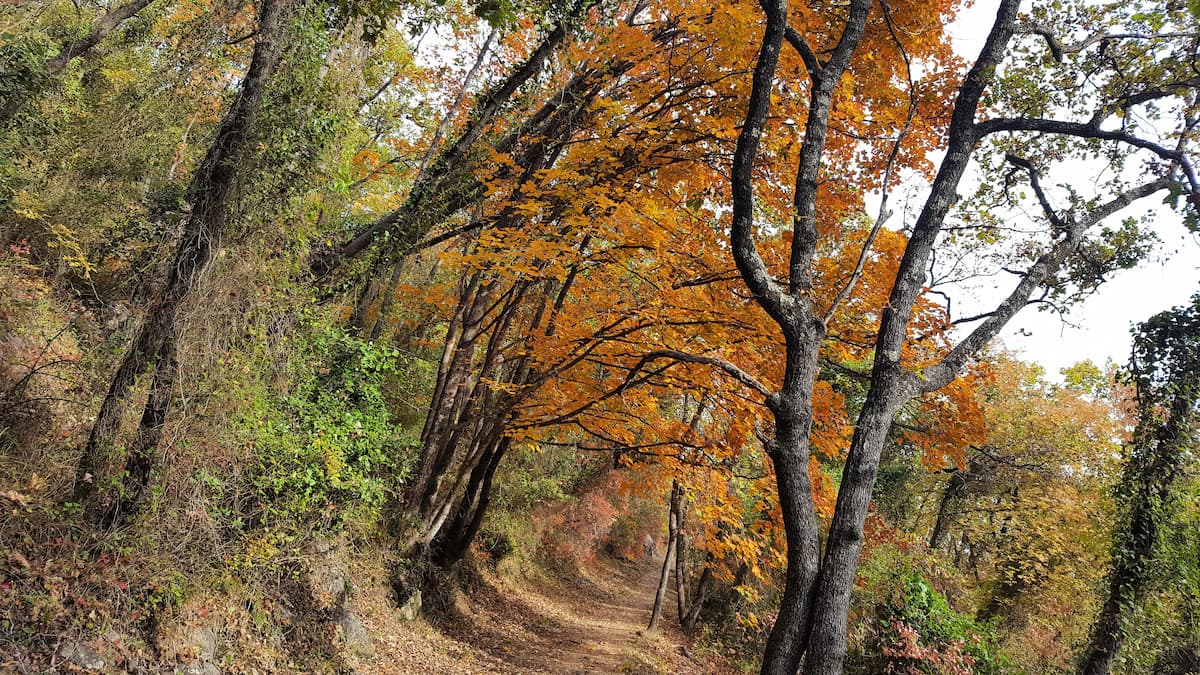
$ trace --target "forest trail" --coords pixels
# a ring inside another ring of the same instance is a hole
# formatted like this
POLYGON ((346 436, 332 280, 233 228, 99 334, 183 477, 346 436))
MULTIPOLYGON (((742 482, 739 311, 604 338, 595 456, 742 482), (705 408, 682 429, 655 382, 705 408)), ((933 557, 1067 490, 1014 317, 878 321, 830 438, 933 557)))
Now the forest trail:
POLYGON ((450 617, 431 624, 397 622, 384 606, 367 610, 364 620, 376 643, 373 656, 353 664, 359 672, 402 673, 558 673, 574 675, 588 673, 728 673, 725 665, 686 652, 676 616, 673 588, 667 598, 658 632, 651 636, 645 633, 663 560, 661 556, 633 561, 603 560, 572 578, 533 585, 501 581, 489 576, 456 601, 450 617))

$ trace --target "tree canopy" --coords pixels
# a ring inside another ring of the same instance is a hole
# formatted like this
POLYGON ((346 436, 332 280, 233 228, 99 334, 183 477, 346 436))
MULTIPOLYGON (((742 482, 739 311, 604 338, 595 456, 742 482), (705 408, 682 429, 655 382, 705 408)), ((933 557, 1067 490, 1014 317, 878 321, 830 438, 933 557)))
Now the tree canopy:
MULTIPOLYGON (((0 621, 25 664, 54 663, 61 641, 136 623, 157 657, 196 589, 210 584, 254 607, 302 607, 301 625, 341 622, 353 593, 280 580, 317 577, 325 559, 368 549, 402 612, 444 594, 482 561, 541 554, 558 575, 601 555, 636 557, 644 537, 665 537, 652 630, 658 626, 672 574, 678 624, 742 655, 765 673, 1064 671, 1170 672, 1200 658, 1196 548, 1196 307, 1142 317, 1128 366, 1083 362, 1052 376, 997 343, 1016 314, 1040 309, 1066 316, 1114 275, 1169 254, 1160 234, 1200 232, 1200 189, 1194 147, 1200 116, 1197 3, 1000 0, 972 15, 988 18, 978 29, 958 21, 965 3, 902 0, 792 3, 577 0, 570 2, 339 0, 39 0, 0 8, 0 497, 13 513, 0 527, 0 621), (978 31, 969 53, 953 44, 960 31, 978 31)), ((334 647, 295 656, 308 669, 340 668, 334 647)), ((265 643, 279 617, 256 614, 247 644, 265 643)))

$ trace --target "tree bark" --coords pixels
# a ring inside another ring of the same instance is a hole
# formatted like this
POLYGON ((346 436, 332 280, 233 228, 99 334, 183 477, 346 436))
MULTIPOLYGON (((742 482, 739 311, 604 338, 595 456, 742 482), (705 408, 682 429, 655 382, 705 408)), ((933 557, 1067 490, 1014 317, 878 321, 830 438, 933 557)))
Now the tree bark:
MULTIPOLYGON (((846 462, 815 592, 812 635, 809 640, 805 671, 809 675, 836 675, 842 671, 846 650, 846 631, 851 590, 863 541, 862 534, 877 473, 881 451, 899 406, 935 384, 921 381, 899 363, 913 307, 924 286, 927 263, 978 138, 974 120, 980 99, 1010 41, 1019 3, 1015 0, 1003 0, 985 45, 960 88, 952 113, 947 152, 907 245, 887 306, 883 309, 870 386, 858 419, 846 462)), ((947 385, 962 365, 957 361, 950 370, 955 374, 937 383, 938 387, 947 385)))
POLYGON ((807 438, 811 423, 811 407, 799 428, 795 423, 776 414, 777 434, 775 450, 771 452, 784 521, 787 555, 784 590, 779 613, 766 643, 762 668, 764 675, 793 675, 799 667, 808 630, 812 586, 816 578, 820 553, 819 526, 814 506, 808 456, 807 438))
POLYGON ((501 461, 511 444, 511 439, 501 437, 476 465, 472 472, 465 492, 450 524, 441 529, 431 544, 432 561, 444 570, 463 558, 478 533, 489 506, 493 479, 501 461))
POLYGON ((956 469, 951 474, 947 481, 940 498, 934 524, 928 539, 928 547, 935 550, 940 548, 954 516, 952 512, 952 504, 960 501, 966 496, 967 488, 967 478, 964 472, 956 469))
POLYGON ((678 622, 682 626, 687 614, 687 577, 685 567, 686 545, 686 537, 682 527, 682 511, 679 516, 680 527, 677 536, 675 570, 676 605, 678 622))
POLYGON ((434 499, 440 488, 442 478, 453 463, 458 446, 456 440, 462 429, 463 415, 475 392, 476 378, 472 372, 475 364, 477 344, 484 332, 484 322, 496 289, 496 284, 484 284, 482 272, 469 275, 460 292, 459 304, 449 330, 439 365, 439 375, 421 438, 423 448, 415 476, 409 487, 409 513, 417 517, 428 516, 432 510, 434 499))
POLYGON ((708 598, 713 582, 713 575, 710 567, 706 565, 703 570, 697 583, 695 591, 692 595, 692 601, 685 616, 681 621, 683 629, 690 632, 694 629, 704 605, 708 598))

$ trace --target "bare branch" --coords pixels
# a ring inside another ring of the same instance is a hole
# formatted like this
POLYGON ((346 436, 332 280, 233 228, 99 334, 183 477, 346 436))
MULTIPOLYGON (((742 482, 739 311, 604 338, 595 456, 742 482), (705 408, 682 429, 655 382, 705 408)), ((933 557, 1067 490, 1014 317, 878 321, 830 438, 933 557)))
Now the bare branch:
POLYGON ((627 382, 646 365, 658 359, 671 359, 681 362, 703 364, 713 366, 721 370, 740 383, 766 397, 770 397, 773 392, 751 375, 735 365, 719 358, 689 354, 681 351, 668 349, 661 349, 648 352, 630 372, 627 382))
POLYGON ((995 337, 1014 315, 1027 304, 1034 291, 1043 284, 1080 245, 1086 230, 1136 201, 1170 187, 1173 182, 1166 178, 1160 178, 1131 189, 1093 210, 1084 217, 1071 224, 1065 236, 1039 257, 1021 279, 1016 287, 985 321, 957 345, 936 365, 924 370, 923 375, 913 377, 918 383, 918 391, 931 392, 946 386, 955 378, 970 356, 976 353, 995 337))
POLYGON ((1140 33, 1095 33, 1076 42, 1064 44, 1059 40, 1054 31, 1045 25, 1027 23, 1018 28, 1016 32, 1040 36, 1046 41, 1047 45, 1056 61, 1063 62, 1066 54, 1077 54, 1099 43, 1118 40, 1149 40, 1179 38, 1196 38, 1200 33, 1194 32, 1140 33))
POLYGON ((761 137, 770 109, 770 97, 786 24, 786 8, 779 2, 763 2, 768 20, 753 73, 752 86, 746 117, 738 137, 731 170, 732 216, 730 235, 732 252, 739 271, 748 288, 759 303, 778 322, 784 322, 787 302, 782 288, 772 278, 756 247, 754 236, 754 206, 753 167, 761 137))
POLYGON ((907 116, 904 126, 896 137, 886 161, 882 183, 880 203, 875 221, 861 249, 855 268, 846 283, 831 303, 821 322, 827 325, 840 305, 848 298, 859 280, 878 234, 892 213, 887 207, 890 194, 889 186, 902 143, 911 130, 918 109, 910 59, 896 32, 890 9, 886 3, 881 3, 889 31, 901 54, 906 66, 906 76, 908 80, 909 102, 907 116))
POLYGON ((805 39, 800 33, 790 26, 785 26, 785 38, 788 42, 799 54, 810 74, 810 78, 815 82, 822 76, 822 67, 815 53, 805 39))
POLYGON ((1031 187, 1034 192, 1045 215, 1050 222, 1055 233, 1060 233, 1066 230, 1067 226, 1052 207, 1045 193, 1040 184, 1038 171, 1032 162, 1013 153, 1005 153, 1005 160, 1011 164, 1026 171, 1029 177, 1031 187))
POLYGON ((1020 131, 1062 135, 1088 139, 1115 141, 1148 151, 1176 166, 1183 174, 1193 195, 1200 197, 1200 181, 1193 166, 1181 148, 1172 149, 1150 140, 1139 137, 1122 130, 1105 130, 1089 124, 1040 118, 997 118, 978 123, 976 128, 980 138, 999 132, 1011 132, 1020 131))

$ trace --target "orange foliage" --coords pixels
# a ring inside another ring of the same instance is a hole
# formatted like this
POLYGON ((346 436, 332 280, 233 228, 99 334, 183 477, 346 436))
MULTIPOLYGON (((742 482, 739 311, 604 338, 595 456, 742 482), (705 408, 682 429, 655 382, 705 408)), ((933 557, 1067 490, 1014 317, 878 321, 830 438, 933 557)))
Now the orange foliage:
MULTIPOLYGON (((502 217, 467 249, 442 253, 444 263, 500 289, 500 297, 525 297, 514 320, 526 328, 503 338, 505 358, 524 362, 540 375, 524 385, 487 384, 514 397, 514 412, 506 434, 528 442, 548 440, 624 450, 683 481, 705 530, 703 543, 718 559, 730 557, 752 565, 782 566, 782 534, 772 468, 757 444, 755 431, 772 423, 759 395, 706 364, 642 360, 651 351, 668 349, 729 360, 773 390, 782 378, 782 342, 770 318, 746 294, 727 251, 728 166, 743 111, 762 13, 756 2, 737 2, 711 7, 668 1, 653 3, 632 23, 591 25, 589 32, 601 38, 573 43, 547 88, 591 69, 624 68, 585 111, 568 146, 552 166, 522 173, 517 156, 523 149, 492 155, 484 213, 502 217)), ((829 245, 815 264, 817 306, 826 308, 852 276, 864 246, 870 245, 857 286, 831 319, 824 357, 840 363, 865 363, 906 241, 903 234, 883 228, 872 242, 863 197, 882 186, 881 177, 896 134, 906 127, 897 162, 909 172, 930 172, 923 150, 944 133, 946 92, 953 83, 930 77, 911 85, 905 59, 953 63, 942 29, 950 3, 889 2, 892 26, 877 7, 863 45, 839 91, 817 214, 829 245), (899 53, 892 31, 904 36, 904 53, 899 53)), ((775 111, 764 137, 761 207, 775 225, 765 227, 760 247, 765 260, 782 276, 787 263, 790 181, 797 151, 795 121, 804 119, 807 82, 800 58, 790 51, 784 56, 775 111)), ((922 419, 934 420, 928 432, 906 434, 905 441, 925 447, 930 467, 962 462, 962 449, 981 432, 972 379, 967 379, 922 402, 922 419)), ((818 513, 829 516, 837 493, 817 461, 843 458, 852 433, 845 395, 824 381, 814 390, 813 484, 818 513)), ((932 362, 946 350, 946 313, 935 302, 921 301, 912 324, 915 335, 904 356, 913 364, 932 362)), ((820 54, 842 25, 835 8, 814 9, 798 5, 792 20, 820 54)), ((453 283, 424 289, 404 288, 399 301, 426 303, 419 315, 453 313, 453 283)), ((516 39, 502 49, 527 49, 516 39)))

